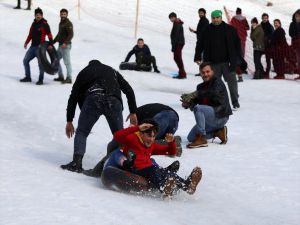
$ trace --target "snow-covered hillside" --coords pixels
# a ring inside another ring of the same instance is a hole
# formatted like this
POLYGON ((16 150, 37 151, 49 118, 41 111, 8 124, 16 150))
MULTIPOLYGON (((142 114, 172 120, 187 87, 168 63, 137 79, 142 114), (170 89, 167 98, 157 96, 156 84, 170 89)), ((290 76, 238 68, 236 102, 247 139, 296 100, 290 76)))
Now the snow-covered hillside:
MULTIPOLYGON (((182 157, 177 158, 181 163, 179 174, 186 177, 196 164, 203 169, 203 179, 193 197, 182 192, 171 201, 165 201, 159 198, 127 195, 105 189, 100 180, 61 170, 58 165, 71 161, 73 151, 73 140, 65 138, 65 109, 72 85, 61 85, 53 81, 53 76, 45 75, 45 85, 24 84, 17 81, 25 75, 22 63, 25 52, 23 45, 33 18, 33 11, 13 10, 16 1, 0 0, 0 133, 0 225, 70 224, 151 225, 155 224, 164 225, 293 225, 300 224, 300 118, 300 96, 299 81, 279 80, 251 80, 251 75, 244 75, 245 81, 239 84, 241 109, 232 116, 228 123, 229 141, 224 147, 212 142, 207 148, 189 150, 184 148, 182 157)), ((194 90, 201 79, 192 75, 198 71, 193 59, 196 36, 188 31, 189 26, 196 27, 198 21, 197 10, 201 7, 207 8, 208 14, 214 9, 222 9, 224 5, 233 12, 238 5, 249 20, 255 16, 259 18, 263 12, 268 12, 271 20, 280 17, 286 32, 293 13, 300 6, 294 1, 273 1, 274 7, 265 7, 267 1, 258 0, 254 1, 220 0, 204 1, 193 0, 187 1, 145 1, 141 0, 138 37, 143 37, 156 57, 161 74, 125 71, 121 72, 134 88, 138 105, 153 102, 165 103, 177 110, 180 116, 180 122, 177 134, 183 137, 183 146, 187 143, 186 137, 194 122, 193 113, 180 107, 179 97, 182 93, 194 90), (172 57, 169 35, 172 25, 168 19, 168 14, 174 10, 184 22, 185 34, 187 42, 183 50, 183 58, 186 69, 189 74, 187 80, 174 80, 168 75, 177 69, 172 57)), ((134 38, 135 0, 121 1, 81 0, 80 20, 78 19, 77 0, 55 0, 47 1, 33 0, 33 8, 41 7, 54 35, 57 33, 60 8, 69 8, 69 16, 74 25, 75 34, 71 53, 74 76, 92 59, 97 59, 116 68, 136 42, 134 38)), ((109 128, 104 118, 100 118, 88 139, 87 152, 83 161, 84 168, 92 168, 105 153, 106 145, 111 138, 109 128)), ((37 63, 34 59, 31 63, 33 81, 37 80, 38 72, 37 63)), ((164 157, 155 158, 164 167, 175 159, 164 157)), ((252 43, 248 42, 247 60, 252 60, 252 43)), ((124 117, 128 115, 127 105, 124 111, 124 117)), ((21 1, 24 8, 27 2, 21 1)), ((75 125, 79 114, 77 110, 75 125)))

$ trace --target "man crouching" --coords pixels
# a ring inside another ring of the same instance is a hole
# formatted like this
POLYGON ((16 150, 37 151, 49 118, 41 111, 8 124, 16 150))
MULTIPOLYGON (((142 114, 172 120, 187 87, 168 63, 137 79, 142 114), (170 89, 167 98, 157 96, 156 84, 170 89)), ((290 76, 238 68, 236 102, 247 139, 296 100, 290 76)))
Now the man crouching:
POLYGON ((187 138, 190 143, 186 146, 189 148, 208 147, 207 140, 208 139, 217 137, 221 140, 221 144, 227 144, 227 127, 225 126, 232 112, 229 102, 228 94, 225 86, 221 79, 215 76, 212 67, 211 63, 205 62, 200 65, 200 73, 204 83, 199 84, 196 91, 190 94, 183 94, 181 97, 182 105, 185 109, 190 108, 194 113, 196 124, 191 130, 187 138))

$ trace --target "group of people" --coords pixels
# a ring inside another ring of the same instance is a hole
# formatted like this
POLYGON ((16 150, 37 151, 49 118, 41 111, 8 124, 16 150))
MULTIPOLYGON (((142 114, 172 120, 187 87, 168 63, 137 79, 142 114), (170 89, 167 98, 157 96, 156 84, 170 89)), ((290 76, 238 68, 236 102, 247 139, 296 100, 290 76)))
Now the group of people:
POLYGON ((43 18, 43 13, 42 9, 38 8, 34 11, 35 18, 30 28, 29 33, 26 40, 24 44, 24 48, 27 49, 27 46, 31 40, 31 45, 27 51, 23 60, 23 64, 25 69, 25 77, 19 80, 21 82, 30 82, 32 81, 31 77, 30 64, 29 64, 32 59, 37 58, 39 67, 39 77, 36 83, 38 85, 42 85, 44 77, 44 68, 40 59, 39 50, 41 44, 45 43, 47 35, 49 40, 48 51, 52 51, 54 45, 57 41, 59 45, 57 53, 59 59, 63 58, 64 63, 66 67, 67 72, 66 79, 64 79, 63 71, 61 65, 59 65, 58 78, 55 78, 54 81, 58 81, 64 84, 68 84, 72 83, 72 69, 70 57, 70 53, 72 45, 71 41, 73 37, 73 26, 72 22, 68 18, 68 9, 60 9, 60 16, 61 20, 59 24, 59 30, 57 35, 53 38, 50 27, 46 19, 43 18))

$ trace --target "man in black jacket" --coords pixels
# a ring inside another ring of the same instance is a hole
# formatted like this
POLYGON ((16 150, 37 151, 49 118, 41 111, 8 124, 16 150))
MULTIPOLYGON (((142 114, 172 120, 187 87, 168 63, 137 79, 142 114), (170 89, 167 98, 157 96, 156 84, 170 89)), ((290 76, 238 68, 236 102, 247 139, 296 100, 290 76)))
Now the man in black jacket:
POLYGON ((128 62, 133 54, 135 54, 136 60, 137 65, 140 66, 143 64, 149 65, 153 64, 154 72, 159 73, 161 72, 157 69, 156 60, 154 56, 152 56, 149 48, 148 45, 145 44, 143 39, 141 38, 139 38, 137 42, 137 46, 136 44, 131 51, 128 54, 125 60, 125 62, 128 62))
MULTIPOLYGON (((97 60, 92 60, 78 75, 74 84, 68 101, 67 112, 66 134, 69 139, 74 135, 74 127, 72 123, 74 117, 77 103, 81 109, 74 141, 74 150, 73 161, 60 167, 71 171, 82 172, 82 159, 86 150, 86 140, 92 128, 102 114, 104 115, 110 127, 111 132, 113 133, 123 128, 123 119, 122 112, 123 108, 121 95, 121 91, 125 94, 128 100, 128 104, 130 113, 129 117, 132 124, 137 124, 135 95, 131 87, 122 75, 109 66, 103 64, 97 60)), ((110 145, 118 146, 118 142, 112 141, 108 144, 108 148, 112 148, 110 145)))
POLYGON ((204 147, 208 146, 207 139, 218 137, 221 141, 221 144, 226 144, 227 140, 227 129, 225 125, 228 121, 229 117, 232 113, 229 102, 227 91, 225 85, 219 77, 215 76, 212 68, 212 64, 208 62, 205 62, 200 65, 200 71, 202 78, 204 82, 198 85, 196 91, 190 94, 183 94, 181 98, 183 108, 190 108, 194 113, 196 124, 192 129, 188 135, 188 141, 190 142, 187 146, 187 148, 193 148, 204 147))
POLYGON ((266 59, 266 69, 264 78, 265 76, 268 80, 271 67, 271 44, 270 46, 271 42, 272 35, 274 31, 274 28, 269 21, 269 16, 267 13, 263 13, 262 15, 262 19, 261 26, 263 28, 264 34, 265 55, 266 59))
POLYGON ((179 75, 172 78, 180 79, 184 79, 186 78, 186 74, 182 58, 182 50, 184 46, 185 42, 183 26, 183 21, 182 21, 178 18, 177 17, 176 13, 173 12, 169 14, 169 18, 173 25, 170 36, 171 38, 171 42, 172 48, 171 50, 174 54, 174 60, 178 67, 179 69, 179 75))
POLYGON ((238 55, 240 50, 238 41, 239 37, 236 31, 232 26, 225 23, 222 19, 222 11, 216 10, 211 13, 212 23, 208 25, 203 33, 203 37, 199 46, 199 51, 197 51, 196 61, 202 61, 201 53, 203 52, 203 61, 212 63, 215 75, 221 78, 222 74, 227 83, 229 88, 232 104, 234 109, 238 109, 240 106, 238 99, 239 97, 238 90, 238 86, 236 76, 236 70, 238 55))
MULTIPOLYGON (((197 40, 195 51, 194 62, 200 65, 200 61, 198 60, 197 59, 196 55, 198 55, 197 50, 199 50, 199 47, 198 49, 197 45, 200 45, 202 34, 203 36, 203 32, 208 25, 209 25, 209 21, 206 17, 206 10, 204 8, 200 8, 198 11, 199 17, 200 18, 197 27, 197 29, 195 30, 191 28, 189 28, 190 32, 192 32, 196 34, 197 36, 197 40)), ((200 76, 199 72, 196 76, 200 76)))

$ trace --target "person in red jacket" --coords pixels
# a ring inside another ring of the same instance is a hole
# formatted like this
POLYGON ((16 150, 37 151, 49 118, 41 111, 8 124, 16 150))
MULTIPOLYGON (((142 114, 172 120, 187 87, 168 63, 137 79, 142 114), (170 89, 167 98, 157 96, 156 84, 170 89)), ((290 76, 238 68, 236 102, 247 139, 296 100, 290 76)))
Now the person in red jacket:
MULTIPOLYGON (((196 190, 196 188, 202 177, 202 172, 199 167, 195 167, 188 178, 186 180, 180 177, 174 172, 161 168, 156 162, 151 159, 151 155, 176 155, 176 146, 173 134, 170 133, 166 135, 166 141, 168 142, 168 146, 155 143, 155 137, 159 128, 157 123, 151 119, 146 119, 140 126, 132 126, 128 128, 122 129, 114 133, 114 139, 123 145, 121 149, 114 152, 111 157, 113 160, 115 154, 120 154, 120 150, 127 158, 133 158, 133 160, 116 160, 120 166, 136 174, 146 178, 157 188, 166 195, 169 196, 173 194, 175 190, 181 189, 185 190, 189 194, 193 194, 196 190), (133 154, 135 157, 128 157, 133 154)), ((109 159, 107 164, 111 163, 109 159)))
MULTIPOLYGON (((36 9, 35 10, 35 18, 32 24, 27 38, 24 44, 24 48, 26 49, 30 41, 31 41, 31 45, 26 54, 23 60, 23 62, 25 69, 25 77, 19 81, 22 82, 31 82, 31 78, 30 65, 29 66, 30 61, 36 57, 38 57, 38 53, 39 45, 45 42, 46 35, 47 35, 51 45, 53 43, 53 39, 49 25, 45 19, 43 17, 43 13, 42 9, 38 8, 36 9)), ((38 59, 39 71, 40 71, 39 78, 38 82, 35 84, 39 85, 43 84, 44 73, 44 69, 39 60, 38 59)))

